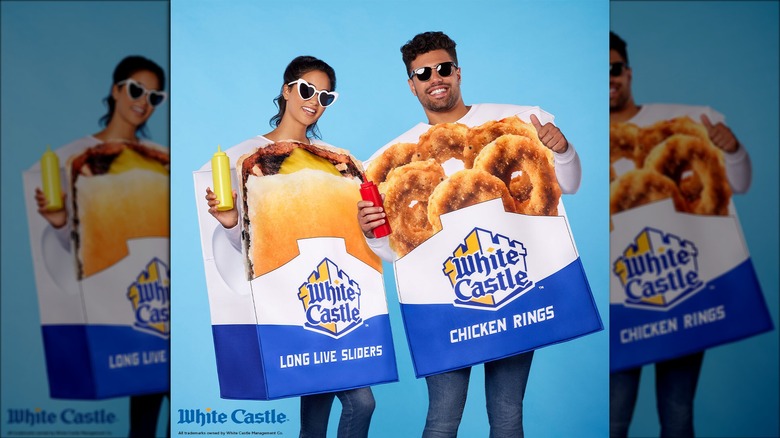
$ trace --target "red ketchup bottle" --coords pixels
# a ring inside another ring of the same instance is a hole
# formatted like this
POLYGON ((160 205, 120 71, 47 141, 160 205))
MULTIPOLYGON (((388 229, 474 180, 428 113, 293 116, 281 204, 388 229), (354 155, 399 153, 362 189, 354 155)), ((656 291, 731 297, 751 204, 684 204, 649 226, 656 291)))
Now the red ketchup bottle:
MULTIPOLYGON (((361 196, 363 200, 372 202, 374 206, 383 207, 382 199, 377 186, 372 181, 368 181, 363 174, 363 182, 360 189, 361 196)), ((385 223, 373 229, 373 231, 375 238, 380 238, 389 235, 392 231, 386 216, 385 219, 385 223)))

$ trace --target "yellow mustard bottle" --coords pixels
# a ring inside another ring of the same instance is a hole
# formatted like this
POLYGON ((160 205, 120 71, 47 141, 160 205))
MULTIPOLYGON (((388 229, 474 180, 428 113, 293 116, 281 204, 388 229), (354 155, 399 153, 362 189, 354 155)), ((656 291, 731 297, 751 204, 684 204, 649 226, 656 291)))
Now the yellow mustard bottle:
POLYGON ((40 163, 41 167, 42 183, 43 191, 46 202, 45 208, 49 211, 55 211, 63 208, 61 186, 59 162, 58 156, 51 150, 48 144, 47 149, 43 155, 40 163))
POLYGON ((217 209, 219 211, 227 211, 233 209, 233 201, 229 159, 225 152, 221 152, 221 148, 218 144, 218 150, 213 156, 211 160, 213 186, 213 190, 219 202, 217 209))

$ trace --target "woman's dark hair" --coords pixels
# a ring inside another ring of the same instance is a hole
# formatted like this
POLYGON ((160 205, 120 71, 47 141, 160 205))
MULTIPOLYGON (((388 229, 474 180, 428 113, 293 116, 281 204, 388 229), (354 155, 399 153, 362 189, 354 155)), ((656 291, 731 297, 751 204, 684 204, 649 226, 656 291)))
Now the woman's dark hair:
MULTIPOLYGON (((317 58, 310 56, 299 56, 292 60, 285 69, 283 77, 283 84, 279 95, 273 99, 274 102, 278 109, 277 114, 272 117, 269 122, 272 127, 278 127, 286 110, 286 101, 283 96, 284 89, 289 83, 301 78, 305 74, 311 71, 321 71, 327 75, 330 81, 330 91, 335 91, 336 87, 336 77, 334 69, 325 62, 317 58)), ((306 128, 307 136, 311 136, 320 139, 320 134, 315 122, 306 128)))
MULTIPOLYGON (((141 56, 134 55, 126 57, 118 64, 114 70, 112 80, 112 87, 118 83, 130 77, 134 74, 140 71, 148 71, 154 74, 157 78, 160 85, 160 90, 165 90, 165 74, 162 68, 153 61, 141 56)), ((116 103, 110 91, 107 97, 103 99, 108 108, 108 112, 100 119, 101 126, 107 126, 114 114, 116 103)), ((148 137, 146 126, 146 121, 135 130, 143 137, 148 137)))

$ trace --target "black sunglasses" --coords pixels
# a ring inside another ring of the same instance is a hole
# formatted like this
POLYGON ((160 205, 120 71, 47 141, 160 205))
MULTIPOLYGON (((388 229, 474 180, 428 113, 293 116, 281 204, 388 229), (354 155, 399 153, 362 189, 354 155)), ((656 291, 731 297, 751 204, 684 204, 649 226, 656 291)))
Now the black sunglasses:
POLYGON ((453 62, 450 61, 448 62, 441 63, 433 67, 421 67, 414 70, 409 74, 409 79, 416 75, 418 80, 423 82, 427 81, 431 78, 433 69, 435 68, 440 77, 447 77, 451 75, 458 66, 453 62))
POLYGON ((627 67, 626 63, 620 62, 616 62, 614 63, 610 63, 610 76, 615 77, 620 76, 627 67))
POLYGON ((126 85, 127 94, 131 99, 135 100, 145 95, 147 96, 147 100, 149 104, 155 107, 164 102, 167 96, 167 93, 163 91, 153 90, 147 90, 143 85, 132 79, 129 78, 117 83, 116 86, 126 85))

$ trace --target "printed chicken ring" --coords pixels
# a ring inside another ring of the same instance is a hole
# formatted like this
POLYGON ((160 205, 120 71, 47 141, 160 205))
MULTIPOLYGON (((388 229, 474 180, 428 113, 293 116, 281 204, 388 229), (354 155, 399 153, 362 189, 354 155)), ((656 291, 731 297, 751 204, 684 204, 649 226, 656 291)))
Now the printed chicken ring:
POLYGON ((637 138, 639 131, 639 127, 630 123, 610 123, 610 181, 612 181, 618 176, 612 164, 623 158, 630 160, 634 163, 635 168, 641 168, 642 162, 638 161, 636 151, 637 138))
POLYGON ((614 214, 640 206, 664 199, 671 198, 674 203, 676 210, 686 212, 686 205, 674 181, 664 175, 649 169, 636 169, 628 171, 610 185, 610 214, 614 214))
POLYGON ((464 150, 464 164, 466 168, 472 168, 476 157, 486 145, 492 142, 502 135, 513 134, 524 136, 533 140, 538 139, 538 133, 532 124, 524 122, 516 116, 512 116, 496 121, 489 121, 479 126, 470 129, 467 138, 467 144, 464 150))
POLYGON ((384 182, 389 172, 396 168, 414 161, 419 161, 423 159, 422 155, 416 143, 396 143, 385 150, 382 154, 372 161, 366 170, 366 177, 377 185, 384 182))
POLYGON ((463 161, 464 157, 464 148, 466 144, 469 128, 465 125, 457 123, 442 123, 433 126, 425 133, 420 136, 418 143, 419 150, 421 151, 423 159, 434 158, 438 163, 443 164, 450 159, 454 159, 463 161))
POLYGON ((447 179, 437 186, 431 195, 428 204, 428 220, 432 224, 434 232, 439 232, 442 228, 440 216, 446 213, 464 208, 482 202, 498 198, 502 199, 506 211, 513 211, 514 202, 504 182, 487 172, 479 169, 464 169, 453 174, 447 179))
POLYGON ((557 207, 562 192, 558 184, 555 172, 552 152, 541 144, 523 136, 510 134, 499 137, 484 148, 476 158, 473 168, 483 170, 497 177, 505 183, 515 202, 514 212, 529 215, 537 215, 552 216, 557 215, 557 207))
POLYGON ((439 184, 446 178, 443 168, 433 159, 428 160, 413 162, 394 169, 388 173, 386 181, 379 185, 379 191, 385 195, 384 206, 387 217, 393 232, 390 236, 390 246, 399 257, 403 257, 435 233, 428 219, 428 204, 430 195, 439 184))
POLYGON ((731 193, 723 163, 722 153, 717 149, 698 137, 680 134, 675 134, 666 139, 662 144, 652 150, 645 160, 645 167, 656 171, 668 177, 676 183, 686 204, 686 211, 696 214, 705 215, 727 215, 730 201, 731 193))

